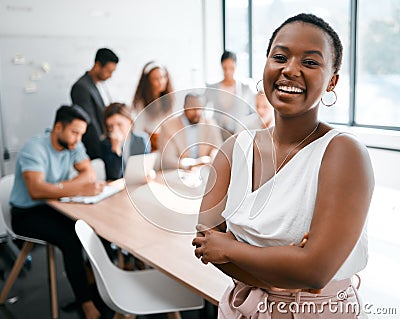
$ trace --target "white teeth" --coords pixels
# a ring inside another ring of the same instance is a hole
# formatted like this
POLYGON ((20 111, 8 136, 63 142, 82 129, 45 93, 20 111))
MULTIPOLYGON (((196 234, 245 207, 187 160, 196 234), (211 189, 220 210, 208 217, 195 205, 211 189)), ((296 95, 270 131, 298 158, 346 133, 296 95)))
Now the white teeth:
POLYGON ((301 93, 304 91, 301 89, 296 87, 282 86, 278 86, 278 88, 279 90, 291 93, 301 93))

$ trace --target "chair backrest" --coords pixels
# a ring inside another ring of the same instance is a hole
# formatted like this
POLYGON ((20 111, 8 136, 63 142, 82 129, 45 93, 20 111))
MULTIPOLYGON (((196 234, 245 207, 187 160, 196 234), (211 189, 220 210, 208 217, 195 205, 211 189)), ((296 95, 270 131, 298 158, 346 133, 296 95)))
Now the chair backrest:
POLYGON ((202 298, 155 269, 139 271, 126 271, 118 268, 112 263, 107 254, 101 241, 94 231, 87 223, 82 220, 78 220, 75 225, 76 232, 87 254, 92 265, 97 287, 101 297, 108 307, 117 312, 123 314, 134 314, 139 315, 186 310, 199 309, 203 307, 203 302, 202 298))
POLYGON ((97 235, 91 227, 83 220, 78 220, 75 225, 75 230, 80 241, 89 258, 90 262, 92 266, 96 282, 100 295, 105 303, 112 309, 116 310, 116 305, 109 293, 109 288, 106 278, 113 278, 114 273, 116 268, 112 263, 108 256, 102 243, 97 235))
POLYGON ((12 231, 11 222, 11 211, 10 213, 11 208, 9 202, 9 200, 14 181, 14 174, 10 174, 5 176, 1 178, 0 183, 0 198, 2 217, 0 217, 4 220, 4 224, 8 232, 12 235, 14 235, 14 232, 12 231))
POLYGON ((45 241, 29 237, 22 236, 14 232, 12 228, 11 219, 11 207, 9 201, 14 181, 14 174, 10 174, 5 176, 1 178, 0 183, 0 205, 1 203, 0 210, 0 222, 2 222, 1 218, 3 219, 5 227, 6 227, 7 231, 12 237, 21 239, 22 240, 26 240, 35 243, 42 244, 46 244, 45 241))
MULTIPOLYGON (((103 160, 99 158, 98 158, 91 160, 91 164, 96 174, 97 180, 100 181, 105 181, 106 179, 106 174, 105 165, 103 160)), ((78 176, 78 171, 73 168, 72 168, 70 173, 69 178, 72 179, 78 176)))
POLYGON ((99 158, 91 160, 91 164, 96 173, 97 179, 97 180, 101 181, 105 181, 106 180, 106 176, 105 165, 103 160, 99 158))

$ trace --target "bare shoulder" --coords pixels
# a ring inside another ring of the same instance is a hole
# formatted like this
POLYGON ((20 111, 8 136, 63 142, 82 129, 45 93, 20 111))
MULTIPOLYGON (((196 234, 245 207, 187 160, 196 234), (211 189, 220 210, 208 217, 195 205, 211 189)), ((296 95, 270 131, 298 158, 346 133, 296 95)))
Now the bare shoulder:
POLYGON ((369 159, 369 155, 366 146, 357 139, 354 135, 347 133, 340 133, 333 138, 328 145, 326 152, 324 157, 341 155, 339 156, 345 156, 345 158, 351 158, 352 156, 356 157, 360 156, 361 158, 365 157, 369 159))
POLYGON ((358 140, 355 136, 347 133, 341 133, 332 138, 326 149, 321 165, 320 177, 323 176, 331 178, 329 179, 341 178, 347 181, 358 182, 363 181, 368 185, 372 186, 374 183, 374 179, 372 166, 368 151, 365 145, 358 140))
POLYGON ((214 163, 217 163, 222 160, 231 163, 234 146, 237 138, 237 134, 230 136, 227 140, 226 139, 220 148, 214 161, 214 163))

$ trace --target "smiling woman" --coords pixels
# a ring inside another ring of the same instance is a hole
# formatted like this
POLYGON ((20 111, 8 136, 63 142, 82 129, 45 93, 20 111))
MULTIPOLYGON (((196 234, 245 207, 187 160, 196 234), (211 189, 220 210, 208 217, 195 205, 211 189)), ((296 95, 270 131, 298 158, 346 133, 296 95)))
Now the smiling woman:
POLYGON ((303 22, 289 23, 289 24, 277 29, 274 33, 268 46, 267 53, 272 63, 267 63, 264 72, 264 76, 268 81, 264 81, 264 90, 268 98, 275 99, 272 104, 275 102, 279 104, 279 99, 287 102, 296 99, 302 99, 304 103, 303 107, 313 107, 318 104, 322 94, 325 90, 328 92, 333 90, 337 83, 338 79, 338 71, 341 65, 342 51, 342 47, 336 33, 329 34, 329 37, 323 35, 326 31, 313 24, 306 24, 303 22), (289 47, 284 44, 294 40, 295 38, 300 43, 294 47, 289 47), (310 89, 316 85, 320 87, 315 90, 310 89), (333 75, 330 77, 326 76, 333 71, 333 75), (278 95, 271 94, 273 89, 278 95), (299 28, 299 24, 302 24, 302 28, 299 28), (270 76, 274 76, 273 80, 270 76))
POLYGON ((333 92, 339 79, 338 72, 341 66, 342 48, 340 40, 336 33, 325 21, 311 14, 300 14, 285 21, 272 35, 267 52, 268 57, 264 71, 264 91, 275 111, 275 124, 273 128, 241 133, 226 141, 214 161, 209 180, 216 180, 213 186, 208 187, 202 202, 198 228, 198 235, 193 241, 196 256, 204 263, 210 262, 233 278, 233 285, 228 289, 220 302, 219 318, 255 317, 260 318, 293 318, 293 313, 299 318, 362 318, 354 307, 352 312, 334 311, 327 306, 330 301, 359 305, 357 290, 351 283, 351 277, 364 268, 367 262, 367 241, 365 223, 374 185, 374 179, 370 161, 366 148, 351 136, 340 132, 318 119, 318 110, 322 97, 328 92, 333 92), (302 312, 302 304, 313 302, 320 313, 302 312), (282 302, 282 311, 272 312, 272 303, 282 302), (256 306, 265 300, 269 301, 261 310, 256 306), (341 299, 343 290, 347 293, 345 300, 341 299), (300 305, 295 309, 289 306, 293 303, 300 305))

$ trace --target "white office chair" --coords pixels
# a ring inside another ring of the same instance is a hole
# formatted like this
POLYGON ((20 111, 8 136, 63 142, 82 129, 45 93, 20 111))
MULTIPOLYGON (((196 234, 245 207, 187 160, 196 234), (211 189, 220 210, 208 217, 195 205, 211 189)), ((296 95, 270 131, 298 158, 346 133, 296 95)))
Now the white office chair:
POLYGON ((97 180, 101 181, 105 181, 106 179, 106 177, 105 164, 103 160, 99 158, 91 160, 91 164, 96 173, 97 179, 97 180))
POLYGON ((50 284, 51 306, 51 312, 52 318, 58 318, 57 288, 56 287, 56 274, 54 252, 54 246, 44 241, 32 238, 21 236, 17 234, 12 230, 11 223, 11 217, 9 201, 14 179, 14 174, 2 177, 0 181, 0 204, 1 202, 0 210, 2 214, 0 214, 4 220, 4 224, 6 227, 7 231, 13 238, 17 238, 25 241, 18 257, 14 264, 12 269, 5 283, 0 296, 0 305, 4 303, 8 294, 20 272, 21 269, 29 253, 35 244, 42 244, 47 246, 47 255, 50 284))
POLYGON ((156 270, 128 271, 118 268, 110 261, 102 244, 99 238, 94 231, 87 223, 82 220, 78 220, 75 225, 76 232, 88 256, 93 269, 95 279, 100 295, 106 304, 113 310, 120 314, 127 315, 143 315, 161 313, 168 313, 187 310, 199 309, 203 307, 203 302, 202 298, 160 272, 156 270))
MULTIPOLYGON (((100 158, 96 158, 96 159, 91 160, 91 164, 96 174, 97 180, 100 181, 105 181, 106 179, 106 174, 105 165, 104 161, 100 158)), ((73 168, 70 173, 69 179, 70 178, 71 179, 76 177, 78 174, 78 172, 73 168)))

